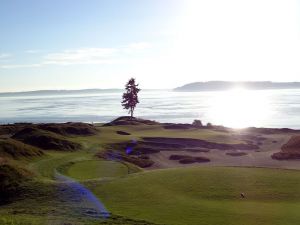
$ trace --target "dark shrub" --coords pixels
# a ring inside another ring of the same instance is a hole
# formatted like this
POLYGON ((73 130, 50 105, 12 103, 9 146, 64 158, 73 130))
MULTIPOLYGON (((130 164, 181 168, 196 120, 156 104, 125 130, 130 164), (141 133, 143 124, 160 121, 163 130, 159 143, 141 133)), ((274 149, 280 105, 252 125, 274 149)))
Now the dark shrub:
POLYGON ((192 124, 193 126, 198 128, 203 126, 202 121, 197 119, 195 119, 192 124))

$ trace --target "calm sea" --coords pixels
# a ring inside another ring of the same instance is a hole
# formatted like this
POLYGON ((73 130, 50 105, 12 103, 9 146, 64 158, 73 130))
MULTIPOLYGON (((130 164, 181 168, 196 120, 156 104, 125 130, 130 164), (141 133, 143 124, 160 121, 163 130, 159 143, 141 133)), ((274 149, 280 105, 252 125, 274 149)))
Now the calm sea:
MULTIPOLYGON (((271 90, 253 91, 239 90, 207 92, 174 92, 169 90, 149 91, 142 91, 140 94, 140 104, 136 107, 135 115, 144 118, 165 122, 190 123, 195 119, 200 119, 205 123, 210 122, 214 124, 236 127, 246 127, 250 126, 263 127, 279 127, 300 128, 300 90, 271 90)), ((0 123, 31 122, 37 123, 44 122, 64 122, 71 121, 94 122, 107 122, 119 116, 127 115, 127 113, 120 104, 122 92, 104 93, 93 94, 77 94, 22 96, 0 96, 1 111, 0 112, 0 123)))

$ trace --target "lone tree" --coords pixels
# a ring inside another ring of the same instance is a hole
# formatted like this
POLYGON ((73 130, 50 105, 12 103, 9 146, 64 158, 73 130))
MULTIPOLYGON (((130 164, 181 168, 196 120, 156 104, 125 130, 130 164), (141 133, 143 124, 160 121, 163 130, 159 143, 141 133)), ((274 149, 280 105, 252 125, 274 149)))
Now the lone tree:
POLYGON ((133 78, 131 78, 127 83, 125 87, 126 92, 124 94, 123 92, 123 97, 122 104, 123 108, 129 110, 128 112, 131 116, 132 119, 133 117, 133 113, 136 106, 139 102, 138 98, 138 94, 141 89, 138 88, 138 84, 135 83, 135 79, 133 78))

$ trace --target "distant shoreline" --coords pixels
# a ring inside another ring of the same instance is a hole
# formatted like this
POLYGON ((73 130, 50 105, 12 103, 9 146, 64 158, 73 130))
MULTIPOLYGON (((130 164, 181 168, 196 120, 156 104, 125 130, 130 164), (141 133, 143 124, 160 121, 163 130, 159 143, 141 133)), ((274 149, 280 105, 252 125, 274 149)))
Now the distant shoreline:
POLYGON ((239 82, 221 81, 209 81, 207 82, 197 82, 186 84, 182 86, 175 88, 174 91, 183 92, 190 92, 211 91, 224 91, 232 89, 240 88, 248 90, 268 90, 289 89, 300 89, 300 82, 281 82, 261 81, 245 82, 237 81, 239 82))
MULTIPOLYGON (((28 96, 47 95, 61 95, 80 94, 90 94, 109 93, 117 93, 125 91, 122 89, 79 89, 77 90, 41 90, 13 92, 0 92, 0 97, 4 97, 23 96, 28 96)), ((143 89, 143 91, 165 91, 170 90, 172 89, 143 89)))

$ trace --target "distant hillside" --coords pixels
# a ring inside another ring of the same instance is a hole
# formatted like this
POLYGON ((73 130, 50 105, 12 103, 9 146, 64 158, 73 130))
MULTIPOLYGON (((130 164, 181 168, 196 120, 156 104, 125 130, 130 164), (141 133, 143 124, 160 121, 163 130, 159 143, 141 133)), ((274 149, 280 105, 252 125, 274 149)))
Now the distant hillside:
POLYGON ((194 92, 201 91, 213 91, 226 90, 238 87, 242 87, 246 89, 255 90, 276 89, 299 89, 300 87, 300 82, 274 82, 266 81, 244 82, 239 82, 219 81, 211 81, 207 82, 200 82, 190 83, 180 87, 175 88, 174 91, 196 91, 194 92))
POLYGON ((34 91, 16 92, 4 92, 0 93, 0 97, 11 96, 31 96, 50 95, 63 95, 82 94, 88 94, 107 93, 118 92, 122 90, 120 89, 83 89, 81 90, 40 90, 34 91))
MULTIPOLYGON (((39 90, 33 91, 13 92, 0 92, 0 97, 5 97, 24 96, 40 96, 45 95, 43 96, 60 95, 72 95, 91 94, 111 93, 117 93, 125 91, 123 90, 125 89, 120 89, 114 88, 116 89, 89 89, 69 90, 39 90)), ((142 89, 143 92, 158 91, 165 91, 168 89, 142 89)))

